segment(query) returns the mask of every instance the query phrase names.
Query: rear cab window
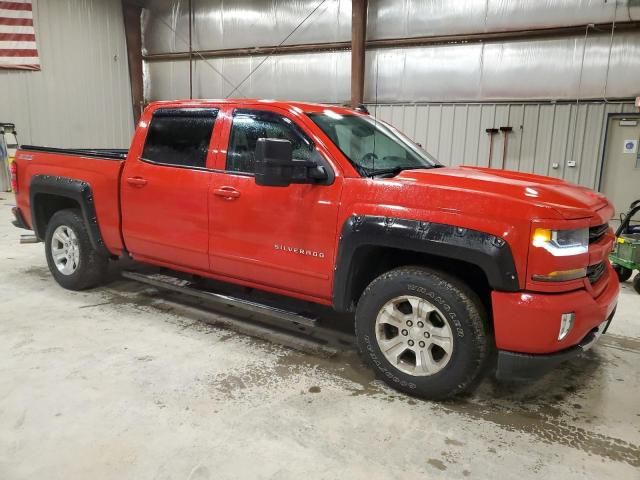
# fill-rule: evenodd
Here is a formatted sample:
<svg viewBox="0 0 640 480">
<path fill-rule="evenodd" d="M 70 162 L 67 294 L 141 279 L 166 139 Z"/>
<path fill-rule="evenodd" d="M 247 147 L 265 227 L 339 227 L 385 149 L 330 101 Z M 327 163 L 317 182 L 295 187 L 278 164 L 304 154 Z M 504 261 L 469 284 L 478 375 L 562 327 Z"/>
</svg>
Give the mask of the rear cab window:
<svg viewBox="0 0 640 480">
<path fill-rule="evenodd" d="M 207 154 L 215 121 L 218 113 L 218 109 L 212 108 L 187 108 L 173 109 L 158 109 L 153 114 L 147 133 L 141 159 L 148 162 L 168 166 L 191 168 L 206 168 Z"/>
</svg>

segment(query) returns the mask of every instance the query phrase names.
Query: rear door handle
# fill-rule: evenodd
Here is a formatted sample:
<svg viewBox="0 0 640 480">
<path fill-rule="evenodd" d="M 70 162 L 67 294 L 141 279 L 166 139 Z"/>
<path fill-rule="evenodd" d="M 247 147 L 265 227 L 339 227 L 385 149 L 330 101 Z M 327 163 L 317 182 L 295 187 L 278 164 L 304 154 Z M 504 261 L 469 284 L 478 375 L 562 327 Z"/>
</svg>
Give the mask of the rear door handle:
<svg viewBox="0 0 640 480">
<path fill-rule="evenodd" d="M 221 187 L 213 191 L 215 195 L 223 197 L 230 200 L 230 199 L 234 199 L 239 197 L 241 193 L 232 187 L 228 187 L 224 186 L 226 187 Z"/>
<path fill-rule="evenodd" d="M 141 177 L 130 177 L 125 180 L 130 184 L 130 185 L 138 187 L 142 187 L 146 185 L 148 183 L 147 180 Z"/>
</svg>

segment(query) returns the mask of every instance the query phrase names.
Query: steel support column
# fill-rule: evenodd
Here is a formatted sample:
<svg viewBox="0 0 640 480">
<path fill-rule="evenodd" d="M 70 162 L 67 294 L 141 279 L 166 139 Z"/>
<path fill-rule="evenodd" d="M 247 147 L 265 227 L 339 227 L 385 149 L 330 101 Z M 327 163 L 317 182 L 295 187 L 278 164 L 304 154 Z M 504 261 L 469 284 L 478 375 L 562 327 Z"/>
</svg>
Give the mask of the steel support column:
<svg viewBox="0 0 640 480">
<path fill-rule="evenodd" d="M 359 104 L 363 103 L 364 91 L 365 57 L 366 28 L 367 20 L 367 0 L 352 0 L 352 27 L 351 50 L 351 106 L 355 107 Z"/>
<path fill-rule="evenodd" d="M 125 32 L 128 62 L 134 125 L 138 122 L 144 106 L 143 69 L 142 46 L 141 17 L 142 7 L 130 3 L 126 0 L 123 0 L 122 5 L 123 11 Z"/>
</svg>

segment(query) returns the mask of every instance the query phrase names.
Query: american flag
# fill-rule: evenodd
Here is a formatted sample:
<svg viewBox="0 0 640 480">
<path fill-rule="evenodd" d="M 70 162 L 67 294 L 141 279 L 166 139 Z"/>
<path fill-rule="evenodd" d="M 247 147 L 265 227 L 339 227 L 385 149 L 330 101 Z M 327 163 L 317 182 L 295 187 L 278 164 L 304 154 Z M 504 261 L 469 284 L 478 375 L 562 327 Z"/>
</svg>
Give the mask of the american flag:
<svg viewBox="0 0 640 480">
<path fill-rule="evenodd" d="M 14 0 L 12 1 L 0 1 L 0 68 L 11 69 L 40 70 L 40 61 L 36 45 L 35 32 L 33 23 L 32 0 Z"/>
</svg>

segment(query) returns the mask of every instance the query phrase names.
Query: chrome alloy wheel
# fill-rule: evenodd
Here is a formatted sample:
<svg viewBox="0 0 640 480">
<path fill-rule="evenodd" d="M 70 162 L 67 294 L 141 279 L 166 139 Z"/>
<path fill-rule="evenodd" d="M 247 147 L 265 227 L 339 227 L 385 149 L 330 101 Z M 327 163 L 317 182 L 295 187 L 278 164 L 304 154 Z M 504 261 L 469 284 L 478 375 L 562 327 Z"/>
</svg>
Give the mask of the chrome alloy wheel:
<svg viewBox="0 0 640 480">
<path fill-rule="evenodd" d="M 76 234 L 70 227 L 61 224 L 54 232 L 51 239 L 51 254 L 57 269 L 64 275 L 72 275 L 77 269 L 79 265 L 80 255 L 78 241 Z"/>
<path fill-rule="evenodd" d="M 422 298 L 414 296 L 400 296 L 388 301 L 380 310 L 377 316 L 375 328 L 377 342 L 386 359 L 398 369 L 404 373 L 415 376 L 428 376 L 437 373 L 447 365 L 453 352 L 453 336 L 451 328 L 444 314 L 430 302 Z"/>
</svg>

